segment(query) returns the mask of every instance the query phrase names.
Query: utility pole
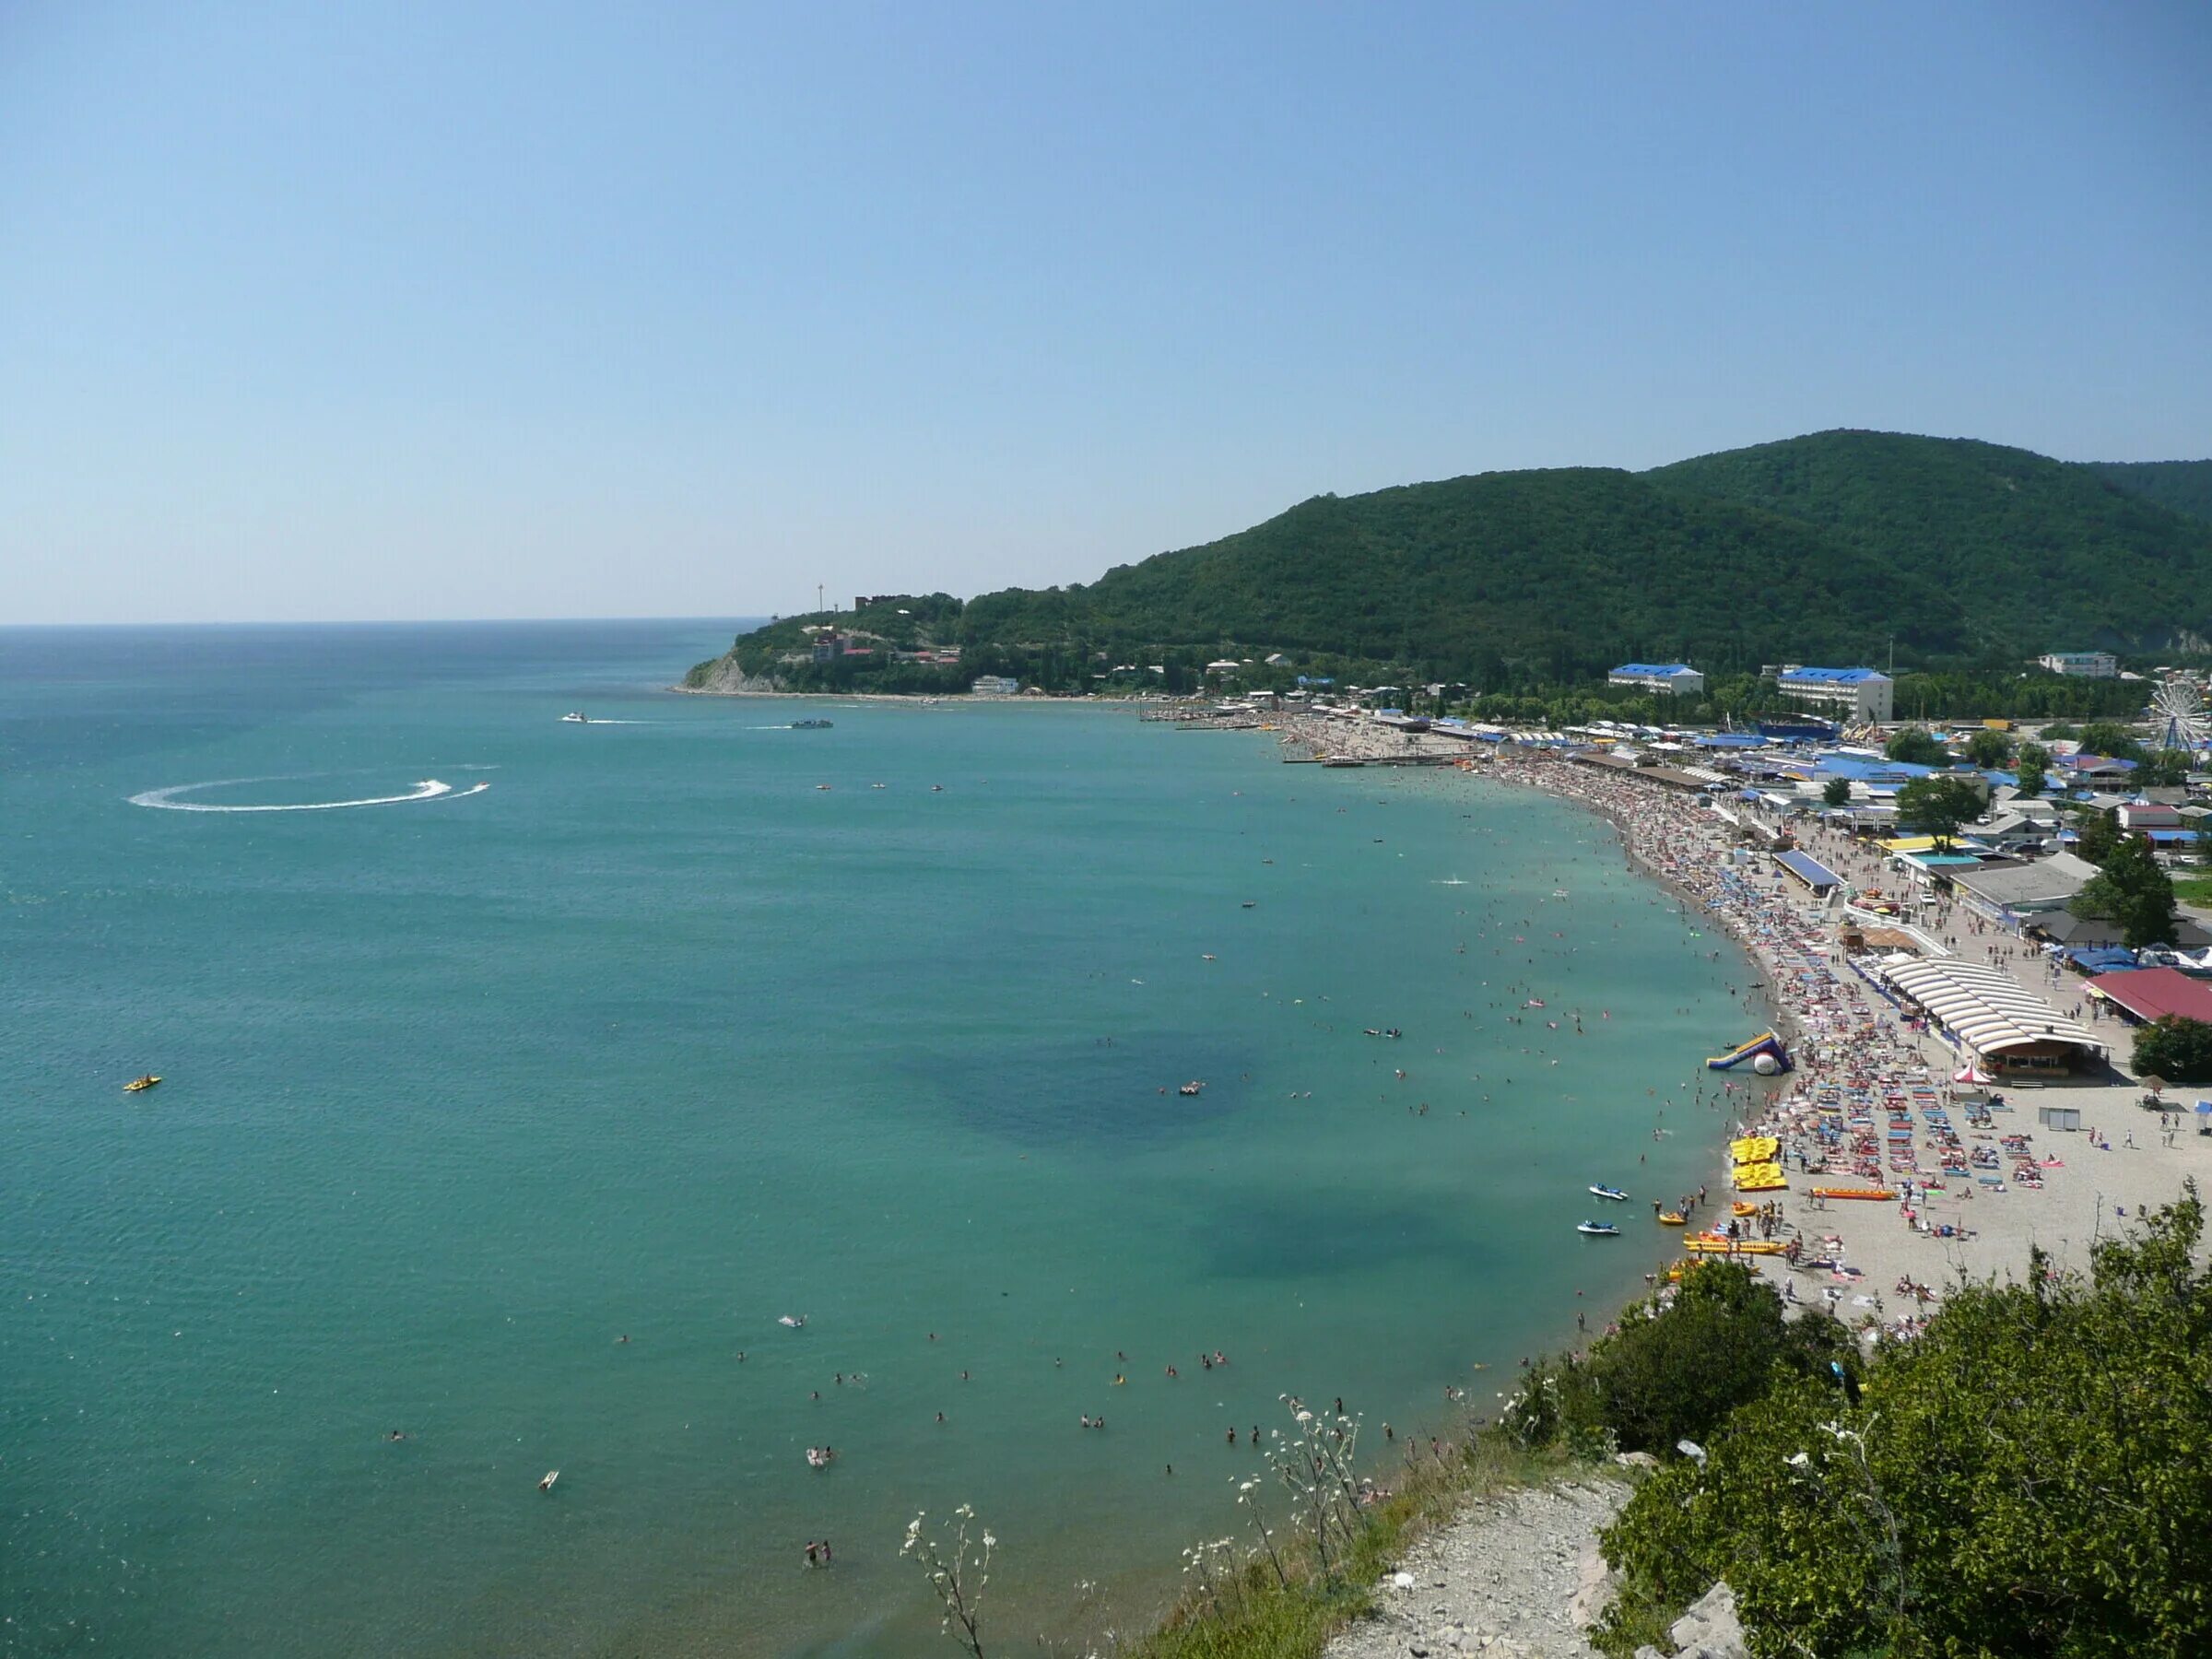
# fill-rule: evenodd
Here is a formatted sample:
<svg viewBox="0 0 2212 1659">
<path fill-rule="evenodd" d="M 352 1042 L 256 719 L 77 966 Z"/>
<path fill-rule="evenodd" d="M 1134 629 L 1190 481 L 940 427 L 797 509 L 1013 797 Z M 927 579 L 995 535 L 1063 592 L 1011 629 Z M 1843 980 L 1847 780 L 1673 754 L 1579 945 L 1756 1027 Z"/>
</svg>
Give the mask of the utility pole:
<svg viewBox="0 0 2212 1659">
<path fill-rule="evenodd" d="M 818 583 L 818 613 L 821 612 L 825 607 L 824 588 L 825 584 Z"/>
</svg>

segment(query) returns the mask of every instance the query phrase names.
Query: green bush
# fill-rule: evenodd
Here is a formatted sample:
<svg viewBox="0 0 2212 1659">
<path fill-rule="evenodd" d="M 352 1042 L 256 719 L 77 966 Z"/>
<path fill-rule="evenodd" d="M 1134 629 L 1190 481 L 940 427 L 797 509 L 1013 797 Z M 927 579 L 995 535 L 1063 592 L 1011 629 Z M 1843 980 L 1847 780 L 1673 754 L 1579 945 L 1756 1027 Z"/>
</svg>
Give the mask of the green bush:
<svg viewBox="0 0 2212 1659">
<path fill-rule="evenodd" d="M 2194 1261 L 2205 1218 L 2193 1184 L 2181 1203 L 2151 1214 L 2128 1238 L 2096 1244 L 2088 1274 L 2060 1274 L 2038 1253 L 2025 1284 L 1959 1285 L 1919 1338 L 1885 1349 L 1869 1369 L 1856 1404 L 1808 1380 L 1788 1380 L 1735 1412 L 1700 1465 L 1676 1462 L 1641 1488 L 1602 1541 L 1625 1586 L 1599 1638 L 1610 1653 L 1724 1575 L 1735 1591 L 1755 1655 L 1885 1651 L 1899 1659 L 2055 1659 L 2212 1653 L 2212 1278 Z"/>
<path fill-rule="evenodd" d="M 2171 1083 L 2212 1083 L 2212 1024 L 2179 1016 L 2167 1016 L 2139 1029 L 2133 1046 L 2133 1066 L 2137 1076 L 2154 1076 Z"/>
</svg>

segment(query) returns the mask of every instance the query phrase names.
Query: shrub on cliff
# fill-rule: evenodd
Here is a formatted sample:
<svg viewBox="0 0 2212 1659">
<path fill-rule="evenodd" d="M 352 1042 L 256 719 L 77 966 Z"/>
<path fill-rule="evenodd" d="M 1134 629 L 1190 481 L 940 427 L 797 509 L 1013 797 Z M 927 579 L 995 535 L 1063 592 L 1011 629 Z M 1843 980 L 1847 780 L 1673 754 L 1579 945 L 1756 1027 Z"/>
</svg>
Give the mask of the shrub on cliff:
<svg viewBox="0 0 2212 1659">
<path fill-rule="evenodd" d="M 1849 1336 L 1835 1321 L 1815 1317 L 1786 1321 L 1783 1301 L 1772 1287 L 1742 1264 L 1715 1260 L 1692 1265 L 1670 1300 L 1654 1300 L 1626 1311 L 1617 1328 L 1595 1340 L 1585 1357 L 1549 1360 L 1533 1369 L 1504 1418 L 1510 1430 L 1529 1445 L 1566 1444 L 1588 1452 L 1608 1441 L 1621 1450 L 1671 1454 L 1680 1440 L 1702 1440 L 1736 1408 L 1766 1394 L 1780 1377 L 1828 1376 L 1831 1360 L 1851 1364 Z"/>
<path fill-rule="evenodd" d="M 1856 1405 L 1811 1382 L 1789 1382 L 1734 1413 L 1701 1463 L 1674 1462 L 1641 1487 L 1603 1541 L 1625 1584 L 1599 1635 L 1613 1653 L 1724 1575 L 1735 1589 L 1755 1655 L 1885 1651 L 1900 1659 L 1935 1654 L 2026 1658 L 2212 1653 L 2212 1277 L 2194 1264 L 2204 1215 L 2193 1184 L 2181 1203 L 2152 1214 L 2127 1238 L 2097 1244 L 2088 1274 L 2061 1274 L 2036 1253 L 2028 1284 L 1959 1286 L 1919 1338 L 1885 1350 L 1871 1367 Z"/>
</svg>

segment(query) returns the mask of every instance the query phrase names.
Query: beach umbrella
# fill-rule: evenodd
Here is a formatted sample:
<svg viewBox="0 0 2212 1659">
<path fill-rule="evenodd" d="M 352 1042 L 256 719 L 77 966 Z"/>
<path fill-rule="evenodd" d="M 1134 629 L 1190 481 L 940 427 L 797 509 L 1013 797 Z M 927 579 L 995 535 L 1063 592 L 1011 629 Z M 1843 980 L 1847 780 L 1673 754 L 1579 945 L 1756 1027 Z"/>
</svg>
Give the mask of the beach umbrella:
<svg viewBox="0 0 2212 1659">
<path fill-rule="evenodd" d="M 2153 1075 L 2146 1075 L 2139 1079 L 2142 1085 L 2155 1095 L 2161 1093 L 2166 1086 L 2164 1079 Z"/>
<path fill-rule="evenodd" d="M 2199 1114 L 2212 1115 L 2212 1100 L 2200 1100 L 2195 1104 L 2194 1112 Z"/>
</svg>

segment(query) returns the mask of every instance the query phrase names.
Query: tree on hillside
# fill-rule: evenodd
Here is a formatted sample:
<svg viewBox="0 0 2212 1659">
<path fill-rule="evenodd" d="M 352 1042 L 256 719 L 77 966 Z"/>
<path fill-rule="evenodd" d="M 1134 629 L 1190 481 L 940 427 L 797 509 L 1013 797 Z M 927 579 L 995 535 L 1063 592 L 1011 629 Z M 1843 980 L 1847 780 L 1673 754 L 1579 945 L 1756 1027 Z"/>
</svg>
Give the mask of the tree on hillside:
<svg viewBox="0 0 2212 1659">
<path fill-rule="evenodd" d="M 1900 828 L 1932 836 L 1939 848 L 1948 847 L 1961 826 L 1981 817 L 1983 801 L 1973 785 L 1957 777 L 1936 776 L 1912 780 L 1900 789 L 1896 802 L 1897 820 Z"/>
<path fill-rule="evenodd" d="M 2150 841 L 2138 834 L 2123 834 L 2098 873 L 2076 896 L 2068 907 L 2077 915 L 2108 918 L 2121 927 L 2123 946 L 2131 950 L 2157 945 L 2173 945 L 2177 935 L 2175 900 L 2171 881 L 2157 863 Z"/>
<path fill-rule="evenodd" d="M 2155 1076 L 2171 1083 L 2212 1083 L 2212 1023 L 2168 1015 L 2139 1029 L 2134 1044 L 2133 1064 L 2137 1077 Z"/>
<path fill-rule="evenodd" d="M 2047 783 L 2048 751 L 2039 744 L 2024 743 L 2019 747 L 2016 767 L 2018 793 L 2022 797 L 2032 798 L 2042 794 Z"/>
<path fill-rule="evenodd" d="M 1968 756 L 1975 766 L 1987 770 L 2002 769 L 2012 757 L 2014 745 L 2003 732 L 1986 728 L 1971 734 L 1967 744 Z"/>
<path fill-rule="evenodd" d="M 1932 733 L 1919 727 L 1906 727 L 1889 739 L 1883 752 L 1892 760 L 1916 765 L 1941 766 L 1947 762 L 1948 757 L 1944 746 Z"/>
<path fill-rule="evenodd" d="M 1851 782 L 1845 778 L 1837 777 L 1828 780 L 1823 788 L 1822 797 L 1825 805 L 1832 809 L 1849 806 L 1852 797 Z"/>
</svg>

